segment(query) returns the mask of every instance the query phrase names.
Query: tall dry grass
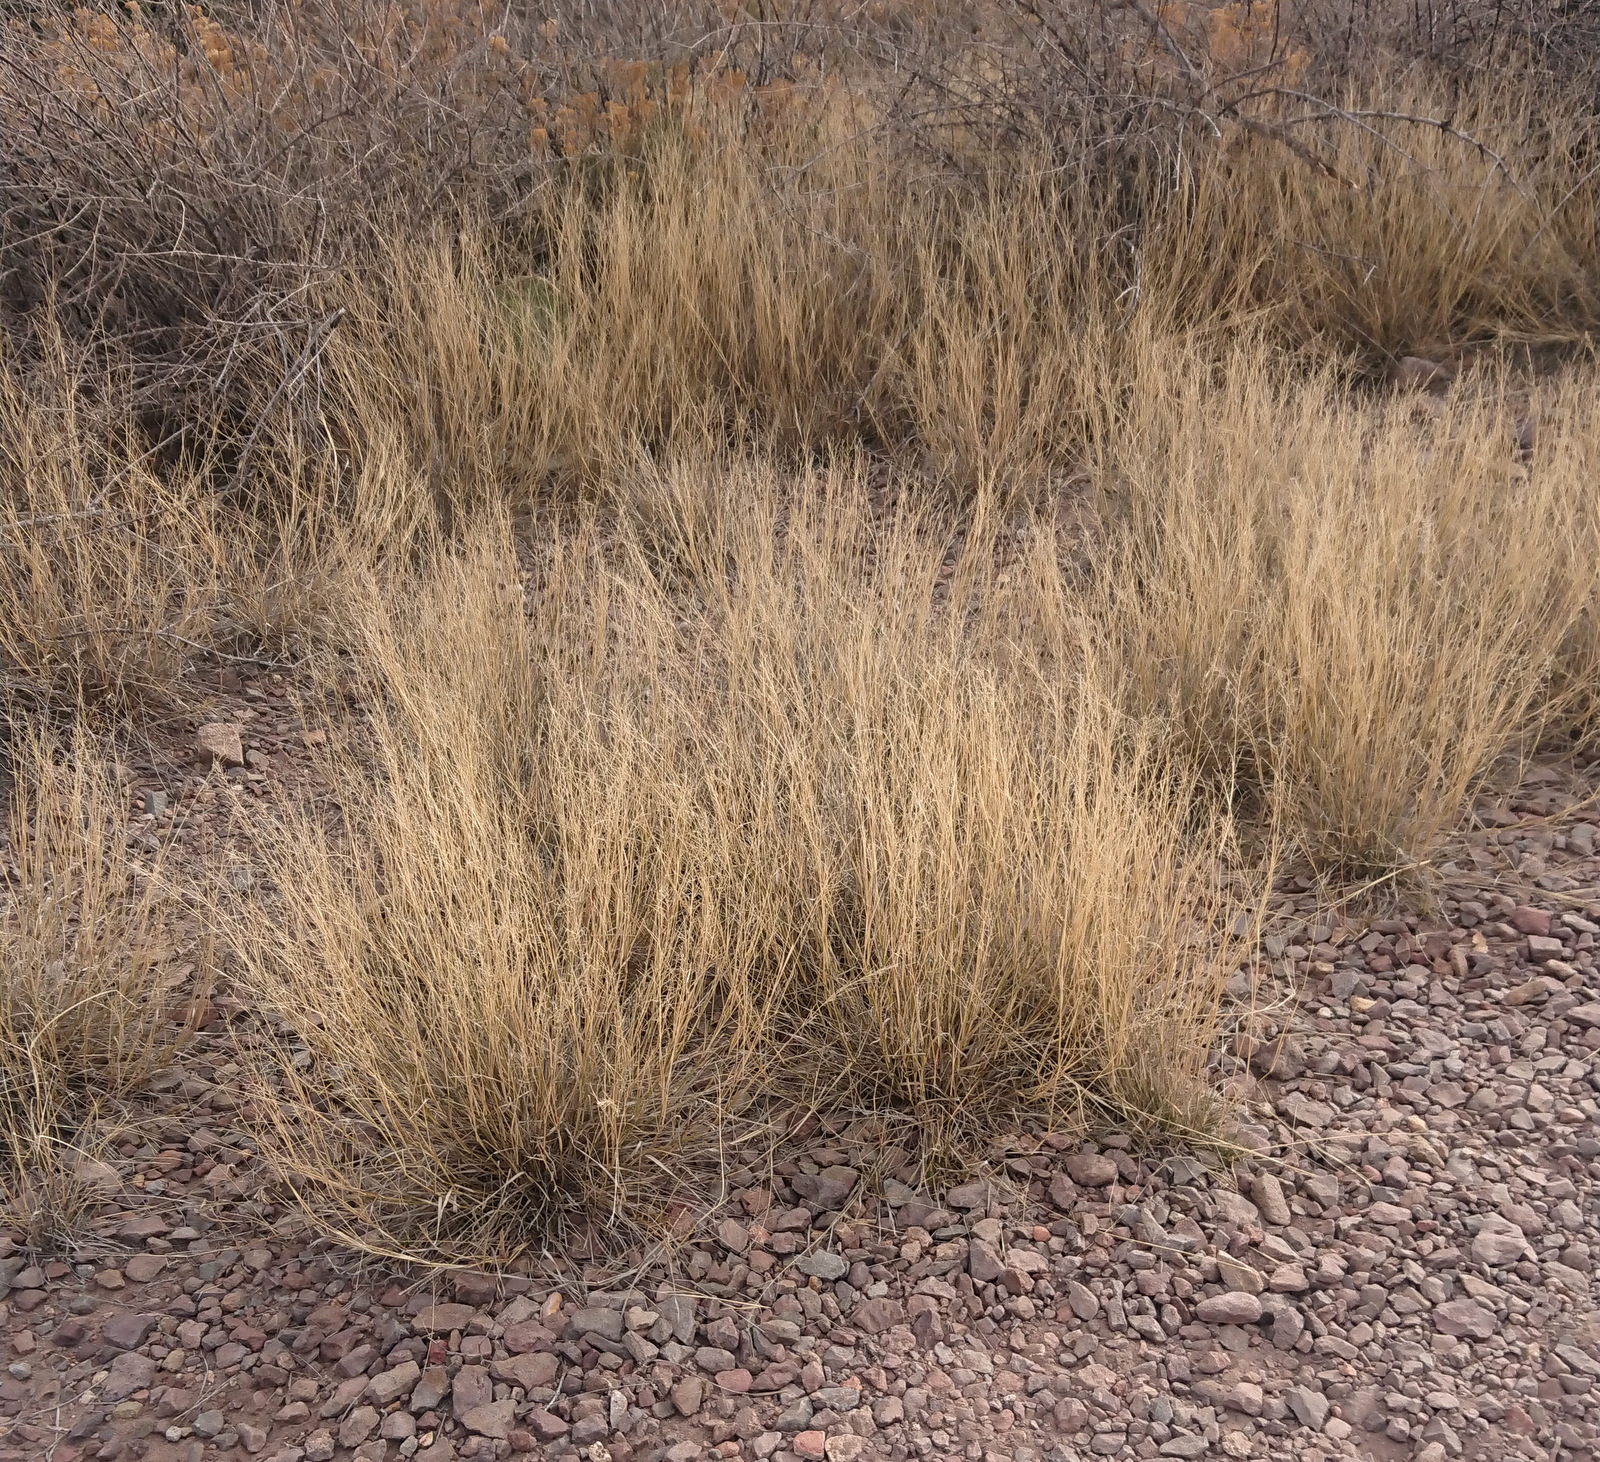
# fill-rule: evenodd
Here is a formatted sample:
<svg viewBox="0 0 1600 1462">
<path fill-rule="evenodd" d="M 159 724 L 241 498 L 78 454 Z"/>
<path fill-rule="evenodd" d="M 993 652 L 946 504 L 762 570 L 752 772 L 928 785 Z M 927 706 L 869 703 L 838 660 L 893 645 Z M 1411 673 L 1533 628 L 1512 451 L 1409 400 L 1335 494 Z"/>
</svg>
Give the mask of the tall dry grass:
<svg viewBox="0 0 1600 1462">
<path fill-rule="evenodd" d="M 1252 797 L 1254 810 L 1322 870 L 1354 879 L 1395 872 L 1427 858 L 1502 755 L 1530 750 L 1544 730 L 1567 714 L 1554 681 L 1583 678 L 1560 667 L 1594 602 L 1592 555 L 1600 513 L 1593 492 L 1589 369 L 1562 378 L 1541 418 L 1537 450 L 1526 468 L 1517 459 L 1517 424 L 1495 369 L 1458 385 L 1459 401 L 1419 419 L 1407 397 L 1376 405 L 1323 376 L 1285 380 L 1258 349 L 1236 354 L 1217 383 L 1202 364 L 1151 377 L 1128 411 L 1100 467 L 1125 517 L 1103 577 L 1105 635 L 1134 708 L 1165 715 L 1178 755 L 1202 775 Z"/>
<path fill-rule="evenodd" d="M 367 668 L 366 719 L 338 772 L 349 838 L 293 820 L 270 852 L 284 905 L 243 930 L 254 988 L 314 1055 L 276 1101 L 279 1161 L 339 1212 L 347 1232 L 413 1250 L 494 1249 L 565 1209 L 648 1211 L 673 1191 L 667 1160 L 707 1161 L 719 1131 L 782 1098 L 915 1114 L 933 1157 L 1026 1110 L 1204 1131 L 1211 1101 L 1202 1080 L 1222 963 L 1213 935 L 1230 909 L 1228 835 L 1163 764 L 1155 731 L 1118 713 L 1059 612 L 1067 599 L 996 591 L 992 538 L 979 534 L 948 563 L 946 538 L 916 519 L 874 524 L 857 466 L 785 482 L 767 465 L 639 467 L 638 498 L 655 508 L 612 543 L 591 531 L 548 543 L 524 615 L 510 542 L 490 533 L 397 591 L 369 593 L 356 661 Z M 1048 545 L 1032 562 L 1047 579 L 1058 573 Z"/>
<path fill-rule="evenodd" d="M 1024 1111 L 1194 1132 L 1217 1118 L 1202 1077 L 1228 951 L 1217 937 L 1288 846 L 1335 884 L 1418 871 L 1499 758 L 1596 719 L 1592 368 L 1568 365 L 1537 388 L 1532 459 L 1518 462 L 1516 346 L 1572 347 L 1600 320 L 1594 115 L 1530 49 L 1492 70 L 1337 49 L 1268 6 L 1164 7 L 1165 33 L 1090 6 L 898 6 L 888 18 L 812 13 L 777 70 L 766 63 L 775 27 L 726 20 L 703 55 L 658 28 L 643 59 L 599 45 L 613 15 L 537 27 L 510 13 L 327 4 L 167 22 L 82 12 L 0 34 L 0 236 L 17 262 L 0 282 L 0 672 L 30 715 L 100 703 L 129 716 L 183 697 L 193 663 L 215 653 L 338 652 L 337 785 L 345 827 L 293 812 L 267 843 L 272 898 L 229 923 L 252 991 L 312 1057 L 286 1059 L 258 1093 L 281 1170 L 323 1220 L 360 1242 L 433 1255 L 494 1252 L 577 1213 L 643 1214 L 734 1125 L 802 1099 L 915 1118 L 931 1165 Z M 1467 366 L 1437 412 L 1383 385 L 1395 357 L 1420 350 Z M 91 947 L 139 934 L 122 902 L 87 901 Z"/>
<path fill-rule="evenodd" d="M 163 470 L 124 415 L 95 409 L 84 384 L 57 350 L 50 370 L 26 375 L 9 359 L 0 359 L 0 691 L 8 704 L 40 712 L 52 705 L 129 707 L 170 694 L 199 650 L 209 650 L 229 551 L 217 504 L 189 469 Z"/>
<path fill-rule="evenodd" d="M 1463 106 L 1415 81 L 1303 117 L 1328 171 L 1276 140 L 1236 126 L 1189 139 L 1168 173 L 1142 166 L 1121 190 L 1093 169 L 1022 151 L 998 159 L 982 181 L 912 174 L 894 136 L 863 125 L 856 113 L 795 102 L 784 123 L 750 135 L 725 130 L 711 150 L 668 128 L 639 152 L 552 181 L 511 243 L 474 226 L 393 237 L 382 263 L 328 298 L 351 309 L 327 356 L 343 429 L 395 449 L 449 501 L 602 489 L 618 453 L 665 450 L 710 430 L 801 453 L 859 446 L 916 464 L 926 479 L 968 495 L 983 486 L 1027 494 L 1081 466 L 1086 445 L 1109 431 L 1153 343 L 1182 339 L 1213 354 L 1243 330 L 1302 360 L 1378 376 L 1401 356 L 1509 340 L 1571 341 L 1600 319 L 1599 176 L 1588 166 L 1588 125 L 1573 114 L 1535 126 L 1530 99 L 1507 84 Z M 1451 131 L 1420 124 L 1453 114 Z"/>
<path fill-rule="evenodd" d="M 194 987 L 176 957 L 174 907 L 165 896 L 160 858 L 143 862 L 129 844 L 117 785 L 101 749 L 84 737 L 64 749 L 37 735 L 17 735 L 7 750 L 13 784 L 8 811 L 5 879 L 0 911 L 0 1174 L 0 1215 L 36 1244 L 70 1231 L 75 1213 L 101 1196 L 116 1177 L 95 1157 L 107 1127 L 119 1120 L 119 1106 L 154 1072 L 169 1063 L 195 1023 Z"/>
</svg>

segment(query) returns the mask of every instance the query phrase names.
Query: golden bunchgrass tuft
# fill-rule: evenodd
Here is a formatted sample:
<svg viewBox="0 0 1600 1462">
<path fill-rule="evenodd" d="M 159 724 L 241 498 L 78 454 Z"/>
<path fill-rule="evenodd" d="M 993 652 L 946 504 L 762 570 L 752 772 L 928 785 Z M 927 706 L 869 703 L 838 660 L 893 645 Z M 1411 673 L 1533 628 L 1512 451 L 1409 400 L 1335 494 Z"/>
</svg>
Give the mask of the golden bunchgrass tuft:
<svg viewBox="0 0 1600 1462">
<path fill-rule="evenodd" d="M 1530 750 L 1562 702 L 1551 690 L 1561 646 L 1582 658 L 1579 627 L 1595 593 L 1590 563 L 1597 520 L 1586 414 L 1575 406 L 1593 377 L 1586 370 L 1560 384 L 1528 466 L 1517 461 L 1517 424 L 1497 370 L 1460 382 L 1448 407 L 1404 396 L 1377 407 L 1322 377 L 1286 382 L 1260 350 L 1236 353 L 1218 387 L 1199 366 L 1148 380 L 1104 461 L 1109 493 L 1120 495 L 1127 517 L 1102 577 L 1107 632 L 1135 707 L 1166 716 L 1179 760 L 1239 791 L 1319 869 L 1356 878 L 1398 871 L 1428 857 L 1502 755 Z"/>
<path fill-rule="evenodd" d="M 1231 886 L 1228 828 L 1202 812 L 1162 761 L 1155 729 L 1123 718 L 1048 600 L 993 595 L 992 539 L 970 539 L 947 574 L 947 540 L 924 521 L 873 524 L 856 467 L 784 484 L 768 464 L 678 463 L 659 470 L 656 498 L 701 499 L 702 511 L 547 542 L 525 616 L 510 544 L 490 531 L 396 592 L 370 591 L 355 654 L 368 678 L 338 777 L 349 833 L 337 843 L 309 818 L 288 823 L 269 854 L 284 910 L 249 918 L 241 932 L 254 991 L 312 1055 L 256 1098 L 275 1115 L 275 1158 L 309 1203 L 367 1242 L 418 1253 L 502 1252 L 564 1212 L 649 1214 L 673 1194 L 681 1162 L 706 1159 L 719 1125 L 794 1096 L 917 1117 L 932 1152 L 961 1149 L 990 1123 L 1033 1110 L 1073 1122 L 1094 1113 L 1148 1129 L 1208 1130 L 1213 1107 L 1203 1079 L 1221 967 L 1214 931 L 1247 885 Z"/>
<path fill-rule="evenodd" d="M 219 576 L 227 555 L 219 530 L 216 507 L 190 474 L 159 471 L 130 423 L 95 412 L 83 398 L 90 391 L 67 365 L 58 342 L 47 368 L 25 376 L 19 364 L 0 354 L 0 690 L 35 710 L 51 703 L 73 707 L 103 703 L 122 709 L 167 697 L 211 632 L 220 594 Z"/>
</svg>

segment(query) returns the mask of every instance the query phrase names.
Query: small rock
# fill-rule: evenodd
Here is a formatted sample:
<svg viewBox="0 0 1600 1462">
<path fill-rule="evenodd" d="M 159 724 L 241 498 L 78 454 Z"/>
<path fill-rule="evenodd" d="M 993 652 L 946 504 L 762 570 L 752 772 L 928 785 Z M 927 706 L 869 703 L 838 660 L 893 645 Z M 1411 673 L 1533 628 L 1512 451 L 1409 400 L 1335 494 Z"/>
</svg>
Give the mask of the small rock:
<svg viewBox="0 0 1600 1462">
<path fill-rule="evenodd" d="M 889 1298 L 874 1298 L 857 1305 L 850 1315 L 850 1324 L 870 1335 L 877 1335 L 905 1322 L 905 1312 L 902 1303 Z"/>
<path fill-rule="evenodd" d="M 1493 1313 L 1470 1299 L 1464 1299 L 1435 1306 L 1432 1312 L 1433 1323 L 1441 1333 L 1456 1337 L 1484 1340 L 1496 1333 L 1500 1325 Z"/>
<path fill-rule="evenodd" d="M 1271 1076 L 1284 1081 L 1297 1079 L 1307 1069 L 1303 1050 L 1297 1041 L 1286 1035 L 1269 1042 L 1255 1042 L 1251 1048 L 1249 1059 L 1250 1067 L 1261 1077 Z"/>
<path fill-rule="evenodd" d="M 156 1366 L 152 1358 L 128 1350 L 116 1356 L 110 1364 L 108 1377 L 101 1390 L 101 1398 L 109 1403 L 123 1400 L 137 1391 L 147 1389 L 154 1381 Z"/>
<path fill-rule="evenodd" d="M 1100 1309 L 1098 1298 L 1081 1282 L 1073 1281 L 1068 1284 L 1067 1296 L 1068 1304 L 1075 1316 L 1085 1322 L 1092 1320 Z"/>
<path fill-rule="evenodd" d="M 1238 1193 L 1225 1189 L 1218 1189 L 1212 1195 L 1218 1214 L 1224 1221 L 1237 1227 L 1242 1227 L 1256 1224 L 1261 1216 L 1257 1206 Z"/>
<path fill-rule="evenodd" d="M 486 1367 L 469 1365 L 461 1368 L 454 1377 L 451 1386 L 451 1400 L 452 1412 L 458 1420 L 464 1420 L 467 1413 L 490 1403 L 493 1399 L 493 1382 Z"/>
<path fill-rule="evenodd" d="M 1347 1001 L 1362 988 L 1371 989 L 1369 977 L 1356 970 L 1340 968 L 1334 971 L 1330 983 L 1330 992 L 1336 1001 Z"/>
<path fill-rule="evenodd" d="M 597 1335 L 611 1342 L 620 1342 L 624 1332 L 624 1318 L 621 1311 L 604 1307 L 591 1307 L 578 1310 L 569 1320 L 565 1334 L 567 1339 L 575 1341 L 585 1335 Z"/>
<path fill-rule="evenodd" d="M 454 1303 L 441 1303 L 424 1308 L 411 1320 L 414 1328 L 423 1333 L 447 1333 L 457 1330 L 463 1330 L 477 1312 L 470 1306 Z"/>
<path fill-rule="evenodd" d="M 210 1409 L 199 1413 L 193 1420 L 191 1424 L 194 1433 L 204 1439 L 212 1440 L 222 1432 L 226 1424 L 225 1416 L 220 1410 Z"/>
<path fill-rule="evenodd" d="M 1271 1342 L 1276 1348 L 1286 1351 L 1294 1348 L 1305 1328 L 1305 1321 L 1299 1311 L 1291 1307 L 1286 1307 L 1277 1314 L 1273 1321 L 1271 1333 Z"/>
<path fill-rule="evenodd" d="M 263 1450 L 268 1439 L 268 1431 L 245 1421 L 240 1421 L 235 1424 L 235 1430 L 241 1445 L 248 1454 L 255 1455 Z"/>
<path fill-rule="evenodd" d="M 446 1395 L 450 1394 L 450 1380 L 447 1370 L 441 1365 L 434 1365 L 425 1370 L 410 1398 L 409 1409 L 417 1414 L 438 1408 Z"/>
<path fill-rule="evenodd" d="M 796 1265 L 800 1272 L 825 1282 L 834 1282 L 844 1278 L 849 1270 L 849 1263 L 839 1255 L 830 1251 L 818 1250 L 801 1258 Z"/>
<path fill-rule="evenodd" d="M 235 723 L 217 722 L 199 726 L 195 736 L 195 748 L 200 761 L 209 764 L 220 764 L 225 767 L 235 767 L 244 765 L 244 757 L 239 726 Z"/>
<path fill-rule="evenodd" d="M 1258 1322 L 1262 1314 L 1262 1305 L 1260 1299 L 1254 1295 L 1240 1291 L 1204 1297 L 1196 1307 L 1196 1315 L 1203 1322 L 1210 1324 L 1225 1324 L 1246 1325 Z"/>
<path fill-rule="evenodd" d="M 1260 1416 L 1264 1402 L 1264 1394 L 1260 1384 L 1240 1381 L 1228 1396 L 1227 1403 L 1230 1408 L 1251 1416 Z"/>
<path fill-rule="evenodd" d="M 1104 1154 L 1079 1154 L 1068 1155 L 1064 1163 L 1068 1175 L 1074 1183 L 1081 1187 L 1106 1187 L 1117 1179 L 1117 1169 L 1114 1160 Z"/>
<path fill-rule="evenodd" d="M 1269 1172 L 1257 1175 L 1251 1185 L 1251 1196 L 1260 1212 L 1262 1218 L 1267 1224 L 1282 1227 L 1291 1223 L 1292 1214 L 1278 1178 Z"/>
<path fill-rule="evenodd" d="M 1525 905 L 1514 909 L 1508 917 L 1508 921 L 1522 934 L 1544 937 L 1548 937 L 1551 933 L 1552 917 L 1549 911 Z"/>
<path fill-rule="evenodd" d="M 453 1277 L 453 1288 L 456 1299 L 460 1302 L 478 1307 L 487 1306 L 495 1300 L 498 1292 L 498 1282 L 494 1275 L 464 1270 Z"/>
<path fill-rule="evenodd" d="M 381 1418 L 379 1412 L 371 1406 L 358 1406 L 341 1420 L 338 1435 L 339 1445 L 346 1448 L 354 1448 L 366 1440 L 377 1427 Z"/>
<path fill-rule="evenodd" d="M 799 1433 L 809 1427 L 814 1413 L 813 1407 L 808 1397 L 801 1396 L 782 1410 L 772 1424 L 779 1433 L 792 1434 Z"/>
<path fill-rule="evenodd" d="M 151 1282 L 161 1274 L 168 1262 L 166 1256 L 151 1254 L 139 1254 L 130 1258 L 124 1265 L 124 1275 L 132 1282 L 141 1284 Z"/>
<path fill-rule="evenodd" d="M 365 1395 L 380 1407 L 386 1407 L 396 1400 L 414 1390 L 421 1376 L 421 1369 L 415 1360 L 408 1360 L 400 1365 L 370 1378 L 367 1383 Z"/>
<path fill-rule="evenodd" d="M 1319 1128 L 1327 1127 L 1337 1116 L 1336 1110 L 1327 1103 L 1313 1100 L 1298 1092 L 1293 1092 L 1278 1101 L 1278 1110 L 1298 1124 Z"/>
<path fill-rule="evenodd" d="M 380 1425 L 379 1436 L 386 1441 L 403 1442 L 416 1435 L 417 1427 L 415 1418 L 408 1412 L 401 1410 L 386 1414 Z M 525 1450 L 532 1450 L 531 1444 Z M 515 1450 L 514 1437 L 513 1446 Z"/>
<path fill-rule="evenodd" d="M 1309 1282 L 1304 1269 L 1301 1265 L 1292 1263 L 1278 1266 L 1269 1278 L 1268 1286 L 1274 1293 L 1281 1294 L 1301 1293 L 1309 1287 Z"/>
<path fill-rule="evenodd" d="M 507 1399 L 502 1401 L 493 1401 L 470 1408 L 458 1417 L 468 1431 L 494 1439 L 508 1439 L 515 1416 L 515 1402 Z M 601 1437 L 610 1431 L 603 1418 L 596 1418 L 602 1422 Z"/>
<path fill-rule="evenodd" d="M 304 1462 L 330 1462 L 335 1454 L 335 1443 L 332 1433 L 326 1429 L 319 1429 L 306 1437 L 304 1443 Z"/>
<path fill-rule="evenodd" d="M 1076 1434 L 1087 1426 L 1089 1418 L 1088 1410 L 1083 1402 L 1073 1397 L 1056 1403 L 1053 1413 L 1053 1419 L 1056 1430 L 1063 1435 L 1071 1436 Z"/>
<path fill-rule="evenodd" d="M 826 1455 L 826 1434 L 815 1430 L 806 1430 L 796 1434 L 791 1443 L 793 1451 L 801 1458 L 810 1459 L 823 1459 Z"/>
<path fill-rule="evenodd" d="M 565 1436 L 569 1429 L 566 1421 L 541 1407 L 535 1407 L 530 1411 L 525 1419 L 527 1427 L 538 1441 L 547 1443 L 556 1441 Z"/>
<path fill-rule="evenodd" d="M 657 1299 L 655 1306 L 660 1318 L 671 1327 L 675 1339 L 679 1344 L 688 1345 L 693 1342 L 697 1326 L 695 1301 L 690 1296 L 670 1294 Z"/>
<path fill-rule="evenodd" d="M 974 1283 L 997 1283 L 1005 1271 L 1005 1266 L 991 1246 L 980 1239 L 974 1238 L 969 1242 L 968 1263 L 969 1273 Z"/>
<path fill-rule="evenodd" d="M 1265 1289 L 1265 1282 L 1262 1275 L 1253 1267 L 1224 1254 L 1218 1256 L 1217 1260 L 1221 1281 L 1228 1290 L 1258 1295 Z"/>
<path fill-rule="evenodd" d="M 705 1392 L 704 1383 L 697 1377 L 687 1377 L 671 1387 L 670 1395 L 673 1405 L 680 1415 L 687 1417 L 695 1415 L 701 1407 Z"/>
<path fill-rule="evenodd" d="M 525 1354 L 491 1362 L 491 1375 L 495 1380 L 521 1387 L 525 1392 L 552 1386 L 556 1379 L 560 1364 L 555 1354 L 547 1353 Z"/>
<path fill-rule="evenodd" d="M 1517 1262 L 1529 1249 L 1527 1238 L 1520 1227 L 1496 1215 L 1486 1217 L 1483 1227 L 1472 1242 L 1471 1253 L 1475 1261 L 1494 1267 L 1503 1267 Z"/>
<path fill-rule="evenodd" d="M 1296 1386 L 1288 1389 L 1284 1394 L 1284 1400 L 1301 1424 L 1319 1433 L 1328 1419 L 1330 1404 L 1322 1393 L 1306 1386 Z"/>
<path fill-rule="evenodd" d="M 826 1209 L 838 1208 L 848 1199 L 859 1181 L 859 1174 L 856 1170 L 842 1166 L 831 1166 L 814 1175 L 797 1174 L 789 1181 L 795 1192 Z"/>
<path fill-rule="evenodd" d="M 945 1197 L 949 1207 L 967 1212 L 988 1209 L 992 1200 L 992 1190 L 990 1184 L 982 1180 L 951 1189 Z"/>
</svg>

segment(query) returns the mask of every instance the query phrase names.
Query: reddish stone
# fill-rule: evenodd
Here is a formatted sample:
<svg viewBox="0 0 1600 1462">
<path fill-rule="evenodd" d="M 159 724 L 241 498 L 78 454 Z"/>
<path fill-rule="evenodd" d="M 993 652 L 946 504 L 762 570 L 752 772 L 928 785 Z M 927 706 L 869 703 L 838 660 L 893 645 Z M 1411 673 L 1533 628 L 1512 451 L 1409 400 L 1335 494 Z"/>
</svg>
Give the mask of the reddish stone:
<svg viewBox="0 0 1600 1462">
<path fill-rule="evenodd" d="M 1550 912 L 1529 906 L 1520 906 L 1510 914 L 1509 921 L 1518 931 L 1525 935 L 1548 937 L 1551 930 L 1552 918 Z"/>
</svg>

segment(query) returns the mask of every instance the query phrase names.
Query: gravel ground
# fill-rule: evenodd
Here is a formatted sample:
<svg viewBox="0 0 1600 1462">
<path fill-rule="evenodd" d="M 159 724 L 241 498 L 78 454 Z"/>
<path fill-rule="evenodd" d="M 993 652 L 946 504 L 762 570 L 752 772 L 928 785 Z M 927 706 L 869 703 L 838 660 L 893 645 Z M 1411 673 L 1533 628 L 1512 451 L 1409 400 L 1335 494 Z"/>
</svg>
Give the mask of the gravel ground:
<svg viewBox="0 0 1600 1462">
<path fill-rule="evenodd" d="M 1486 806 L 1441 870 L 1445 894 L 1433 911 L 1320 928 L 1314 900 L 1289 888 L 1276 899 L 1257 963 L 1233 980 L 1234 1016 L 1216 1076 L 1240 1101 L 1243 1161 L 1141 1153 L 1123 1136 L 1019 1132 L 992 1153 L 989 1176 L 934 1195 L 904 1185 L 914 1171 L 876 1125 L 807 1120 L 762 1170 L 724 1173 L 725 1202 L 690 1217 L 671 1264 L 637 1265 L 627 1285 L 574 1256 L 507 1275 L 405 1276 L 316 1240 L 260 1180 L 235 1083 L 256 1019 L 240 1002 L 222 997 L 184 1066 L 163 1078 L 148 1120 L 92 1174 L 106 1190 L 75 1251 L 47 1263 L 0 1229 L 0 1462 L 261 1457 L 275 1462 L 581 1456 L 600 1462 L 708 1459 L 1093 1458 L 1584 1458 L 1596 1448 L 1600 1334 L 1592 1277 L 1597 1238 L 1600 865 L 1576 774 L 1538 766 L 1509 806 Z M 188 857 L 229 857 L 229 832 L 270 796 L 314 781 L 304 734 L 280 683 L 224 686 L 244 765 L 203 779 L 172 753 L 151 756 L 136 790 L 169 794 L 142 822 Z"/>
</svg>

